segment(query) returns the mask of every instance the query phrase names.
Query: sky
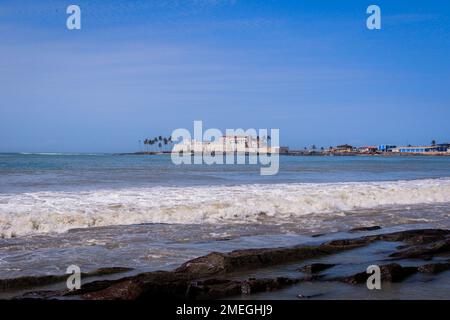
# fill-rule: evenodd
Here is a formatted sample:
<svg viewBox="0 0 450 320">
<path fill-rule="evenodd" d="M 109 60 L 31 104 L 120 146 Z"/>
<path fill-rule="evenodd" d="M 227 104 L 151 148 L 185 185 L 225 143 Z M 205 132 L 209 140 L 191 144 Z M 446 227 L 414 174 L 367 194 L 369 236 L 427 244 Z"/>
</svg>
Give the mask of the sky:
<svg viewBox="0 0 450 320">
<path fill-rule="evenodd" d="M 175 128 L 193 129 L 193 120 L 202 120 L 205 128 L 280 129 L 280 144 L 295 149 L 313 145 L 326 147 L 339 144 L 365 145 L 392 144 L 400 145 L 450 141 L 450 5 L 449 1 L 391 0 L 384 1 L 322 0 L 150 0 L 110 1 L 0 0 L 0 152 L 130 152 L 139 150 L 138 140 L 161 135 L 169 136 Z M 382 30 L 370 30 L 366 27 L 367 7 L 376 3 L 381 9 Z M 66 9 L 71 3 L 81 7 L 81 30 L 68 30 Z"/>
</svg>

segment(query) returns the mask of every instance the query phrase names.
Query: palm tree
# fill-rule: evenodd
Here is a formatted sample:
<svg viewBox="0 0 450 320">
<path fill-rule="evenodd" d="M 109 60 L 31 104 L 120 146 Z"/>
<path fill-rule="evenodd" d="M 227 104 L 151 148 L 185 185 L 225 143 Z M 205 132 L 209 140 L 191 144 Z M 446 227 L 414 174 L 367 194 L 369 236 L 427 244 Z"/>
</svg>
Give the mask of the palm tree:
<svg viewBox="0 0 450 320">
<path fill-rule="evenodd" d="M 436 145 L 436 141 L 434 140 L 432 140 L 431 145 L 434 146 Z"/>
<path fill-rule="evenodd" d="M 311 148 L 312 150 L 316 150 L 317 149 L 316 145 L 313 144 Z"/>
<path fill-rule="evenodd" d="M 168 142 L 170 146 L 169 149 L 170 147 L 170 151 L 172 151 L 172 146 L 171 148 L 172 142 L 172 138 L 170 135 L 168 138 Z"/>
</svg>

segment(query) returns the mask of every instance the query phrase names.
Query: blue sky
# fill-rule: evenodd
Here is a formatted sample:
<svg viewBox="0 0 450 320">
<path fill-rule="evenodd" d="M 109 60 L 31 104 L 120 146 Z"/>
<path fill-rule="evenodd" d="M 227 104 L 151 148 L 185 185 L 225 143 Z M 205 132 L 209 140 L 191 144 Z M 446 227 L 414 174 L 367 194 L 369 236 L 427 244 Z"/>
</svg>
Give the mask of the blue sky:
<svg viewBox="0 0 450 320">
<path fill-rule="evenodd" d="M 257 0 L 53 1 L 1 0 L 0 5 L 0 152 L 123 152 L 137 150 L 139 138 L 168 135 L 176 128 L 192 128 L 193 120 L 203 120 L 205 128 L 280 128 L 281 145 L 299 148 L 312 145 L 325 146 L 347 143 L 358 145 L 385 143 L 404 144 L 426 144 L 433 140 L 450 141 L 450 5 L 448 1 L 381 1 Z M 371 4 L 380 5 L 382 12 L 382 30 L 371 31 L 366 28 L 366 8 Z M 82 30 L 66 30 L 66 7 L 71 4 L 80 5 L 82 12 Z"/>
</svg>

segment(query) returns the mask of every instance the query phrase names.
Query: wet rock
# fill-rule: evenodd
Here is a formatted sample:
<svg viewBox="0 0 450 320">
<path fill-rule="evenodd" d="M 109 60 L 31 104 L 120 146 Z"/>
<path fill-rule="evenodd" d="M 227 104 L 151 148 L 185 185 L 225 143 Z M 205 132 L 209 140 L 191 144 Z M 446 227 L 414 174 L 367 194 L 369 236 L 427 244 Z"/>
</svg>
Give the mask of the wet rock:
<svg viewBox="0 0 450 320">
<path fill-rule="evenodd" d="M 7 279 L 0 279 L 0 290 L 6 290 L 27 288 L 43 286 L 60 282 L 63 282 L 67 280 L 68 274 L 62 275 L 55 275 L 33 276 L 27 276 L 15 278 Z M 108 267 L 106 268 L 102 268 L 89 272 L 85 273 L 81 273 L 81 279 L 86 278 L 127 272 L 133 270 L 132 268 L 114 267 Z"/>
<path fill-rule="evenodd" d="M 305 265 L 297 270 L 305 273 L 317 273 L 324 270 L 328 269 L 335 266 L 336 264 L 315 263 L 314 263 L 313 264 Z"/>
<path fill-rule="evenodd" d="M 448 262 L 446 263 L 439 263 L 429 264 L 423 265 L 418 267 L 418 271 L 422 273 L 430 273 L 434 274 L 449 270 L 450 270 L 450 263 Z"/>
<path fill-rule="evenodd" d="M 25 288 L 44 286 L 45 285 L 61 282 L 67 279 L 67 275 L 63 276 L 50 275 L 46 276 L 27 276 L 15 278 L 7 279 L 0 279 L 0 290 L 3 291 Z"/>
<path fill-rule="evenodd" d="M 227 237 L 225 238 L 220 238 L 214 240 L 216 241 L 229 241 L 233 239 L 228 237 Z"/>
<path fill-rule="evenodd" d="M 445 239 L 450 236 L 450 230 L 438 229 L 419 229 L 417 230 L 413 230 L 401 231 L 387 234 L 383 234 L 374 236 L 368 236 L 372 240 L 391 241 L 400 242 L 404 242 L 408 244 L 414 245 L 430 243 L 440 241 Z"/>
<path fill-rule="evenodd" d="M 317 237 L 321 237 L 327 234 L 323 233 L 319 233 L 321 234 L 315 234 L 311 235 L 311 237 L 316 238 Z"/>
<path fill-rule="evenodd" d="M 296 297 L 300 299 L 308 299 L 320 297 L 324 295 L 323 293 L 319 293 L 317 294 L 308 295 L 298 294 Z"/>
<path fill-rule="evenodd" d="M 134 300 L 140 297 L 144 290 L 144 286 L 143 283 L 135 280 L 127 280 L 112 285 L 102 290 L 92 292 L 83 294 L 82 298 L 86 299 L 95 300 Z"/>
<path fill-rule="evenodd" d="M 297 279 L 292 279 L 284 277 L 278 277 L 275 279 L 251 279 L 246 282 L 250 288 L 250 293 L 266 291 L 270 291 L 280 289 L 286 286 L 288 286 L 299 282 L 299 280 Z"/>
<path fill-rule="evenodd" d="M 415 245 L 409 247 L 405 249 L 392 253 L 390 257 L 405 259 L 418 258 L 428 259 L 437 254 L 446 253 L 450 252 L 450 237 L 443 240 L 438 241 L 430 243 L 430 240 L 426 240 L 425 244 Z"/>
<path fill-rule="evenodd" d="M 237 281 L 227 281 L 229 282 L 219 284 L 206 286 L 201 294 L 194 298 L 199 300 L 210 299 L 218 299 L 231 296 L 235 296 L 241 294 L 241 283 Z"/>
<path fill-rule="evenodd" d="M 433 255 L 450 252 L 450 230 L 436 229 L 421 229 L 417 230 L 413 230 L 401 231 L 392 233 L 361 237 L 352 239 L 342 239 L 329 241 L 326 244 L 333 246 L 352 246 L 350 245 L 364 246 L 368 245 L 376 241 L 403 242 L 407 244 L 407 246 L 402 246 L 398 248 L 398 251 L 390 255 L 390 257 L 399 259 L 410 258 L 416 258 L 429 259 L 433 257 Z"/>
<path fill-rule="evenodd" d="M 271 266 L 288 262 L 303 260 L 323 256 L 358 247 L 361 245 L 352 243 L 350 244 L 336 244 L 330 245 L 326 244 L 317 246 L 299 246 L 283 248 L 274 248 L 256 249 L 238 250 L 227 253 L 222 253 L 214 252 L 202 257 L 191 260 L 181 265 L 175 272 L 182 273 L 188 273 L 198 277 L 203 276 L 208 276 L 258 268 Z"/>
<path fill-rule="evenodd" d="M 321 274 L 313 274 L 332 266 L 328 264 L 311 264 L 305 267 L 305 271 L 310 270 L 311 274 L 309 278 L 298 279 L 280 278 L 237 280 L 226 279 L 231 273 L 278 265 L 285 263 L 317 258 L 368 245 L 376 241 L 403 242 L 409 246 L 397 249 L 393 257 L 422 257 L 449 252 L 450 230 L 432 229 L 423 229 L 397 232 L 350 239 L 333 240 L 320 245 L 306 245 L 290 247 L 238 250 L 227 253 L 213 252 L 207 255 L 188 261 L 173 271 L 160 271 L 150 272 L 115 280 L 94 281 L 89 283 L 83 284 L 80 290 L 72 291 L 32 292 L 21 296 L 26 299 L 48 299 L 69 296 L 76 298 L 101 300 L 170 299 L 196 300 L 201 299 L 215 299 L 270 290 L 276 290 L 301 281 L 314 281 L 321 280 Z M 385 281 L 398 282 L 417 272 L 419 268 L 413 267 L 403 267 L 398 264 L 392 263 L 381 267 L 381 278 Z M 331 279 L 348 283 L 365 283 L 369 275 L 365 271 L 351 276 Z M 420 272 L 437 272 L 449 267 L 435 264 L 435 266 L 423 265 Z M 110 269 L 99 269 L 101 274 L 107 274 L 115 271 Z"/>
<path fill-rule="evenodd" d="M 105 268 L 100 268 L 91 272 L 86 273 L 82 273 L 82 276 L 89 277 L 100 276 L 113 274 L 122 273 L 128 272 L 134 270 L 133 268 L 123 267 L 103 267 Z"/>
<path fill-rule="evenodd" d="M 386 265 L 380 266 L 381 276 L 381 281 L 396 282 L 400 282 L 406 278 L 417 272 L 417 267 L 402 267 L 401 265 L 394 263 Z M 362 272 L 346 277 L 339 277 L 332 280 L 335 280 L 345 282 L 345 283 L 356 284 L 366 283 L 367 279 L 371 275 L 365 272 Z"/>
<path fill-rule="evenodd" d="M 83 285 L 81 289 L 68 293 L 68 295 L 77 295 L 84 299 L 101 300 L 130 300 L 150 298 L 153 299 L 164 299 L 169 298 L 184 299 L 191 280 L 187 275 L 166 271 L 156 271 L 141 274 L 134 276 L 116 280 L 106 281 L 96 281 Z"/>
<path fill-rule="evenodd" d="M 80 296 L 84 299 L 95 300 L 127 300 L 150 299 L 162 299 L 166 298 L 191 300 L 218 299 L 243 294 L 248 295 L 259 292 L 277 290 L 287 286 L 298 282 L 298 279 L 281 278 L 269 279 L 252 279 L 241 281 L 237 280 L 219 279 L 214 278 L 201 281 L 190 281 L 178 280 L 170 282 L 158 282 L 152 281 L 148 282 L 143 279 L 129 279 L 116 283 L 98 291 L 88 292 Z"/>
<path fill-rule="evenodd" d="M 209 254 L 189 261 L 183 264 L 175 270 L 175 272 L 182 273 L 189 273 L 201 275 L 207 275 L 220 273 L 225 272 L 227 267 L 225 254 L 216 252 L 213 252 Z"/>
<path fill-rule="evenodd" d="M 341 247 L 360 247 L 365 246 L 377 240 L 364 237 L 363 238 L 347 239 L 343 239 L 333 240 L 326 243 L 327 245 Z"/>
<path fill-rule="evenodd" d="M 29 292 L 23 294 L 14 298 L 13 300 L 39 300 L 54 299 L 62 295 L 60 291 L 42 290 L 41 291 Z"/>
<path fill-rule="evenodd" d="M 247 280 L 241 281 L 232 281 L 221 283 L 221 282 L 214 284 L 206 284 L 205 289 L 203 295 L 197 297 L 201 299 L 222 298 L 240 294 L 248 295 L 260 292 L 278 290 L 285 287 L 293 284 L 298 283 L 299 279 L 292 279 L 283 277 L 279 277 L 274 279 L 269 278 L 259 279 L 252 278 Z"/>
<path fill-rule="evenodd" d="M 369 226 L 365 227 L 358 227 L 350 229 L 349 232 L 357 232 L 368 231 L 372 231 L 381 229 L 381 227 L 379 226 Z"/>
<path fill-rule="evenodd" d="M 398 264 L 394 263 L 386 265 L 380 267 L 381 271 L 381 279 L 385 281 L 394 282 L 400 282 L 406 278 L 417 272 L 417 268 L 415 267 L 410 267 L 408 266 L 404 267 Z"/>
<path fill-rule="evenodd" d="M 340 277 L 332 279 L 331 280 L 343 282 L 351 284 L 358 284 L 365 283 L 367 280 L 369 275 L 365 272 L 361 272 L 350 276 Z"/>
</svg>

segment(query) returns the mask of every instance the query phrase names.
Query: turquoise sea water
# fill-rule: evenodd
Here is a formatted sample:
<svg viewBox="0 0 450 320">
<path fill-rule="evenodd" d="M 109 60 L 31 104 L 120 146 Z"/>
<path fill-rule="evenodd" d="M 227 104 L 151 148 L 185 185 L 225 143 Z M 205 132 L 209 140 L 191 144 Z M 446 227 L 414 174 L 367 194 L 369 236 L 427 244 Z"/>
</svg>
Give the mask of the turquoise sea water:
<svg viewBox="0 0 450 320">
<path fill-rule="evenodd" d="M 405 180 L 450 177 L 450 157 L 388 157 L 340 156 L 330 157 L 308 156 L 299 157 L 287 156 L 280 156 L 280 172 L 273 176 L 260 176 L 259 165 L 174 165 L 169 155 L 138 156 L 134 155 L 83 154 L 0 154 L 0 193 L 41 191 L 48 190 L 89 190 L 101 188 L 113 188 L 167 186 L 222 185 L 265 183 L 313 183 L 336 182 L 380 181 Z"/>
<path fill-rule="evenodd" d="M 0 278 L 42 274 L 63 274 L 68 265 L 78 264 L 84 272 L 107 266 L 127 266 L 139 270 L 170 269 L 189 259 L 216 250 L 226 251 L 243 248 L 291 245 L 302 241 L 304 235 L 347 230 L 356 226 L 379 225 L 386 227 L 450 227 L 450 157 L 312 157 L 280 156 L 280 173 L 273 176 L 260 176 L 258 165 L 173 165 L 169 155 L 141 156 L 132 155 L 30 154 L 0 154 Z"/>
</svg>

